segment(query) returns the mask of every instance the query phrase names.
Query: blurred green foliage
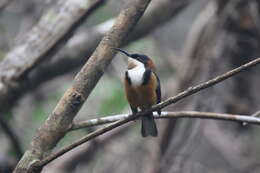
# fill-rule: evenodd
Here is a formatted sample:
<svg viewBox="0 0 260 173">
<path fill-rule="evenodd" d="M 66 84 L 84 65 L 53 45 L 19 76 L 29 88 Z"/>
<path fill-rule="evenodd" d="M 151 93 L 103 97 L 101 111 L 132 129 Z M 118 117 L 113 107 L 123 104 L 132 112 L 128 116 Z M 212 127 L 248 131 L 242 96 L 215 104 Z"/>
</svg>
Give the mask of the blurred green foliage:
<svg viewBox="0 0 260 173">
<path fill-rule="evenodd" d="M 116 114 L 121 113 L 127 104 L 126 97 L 125 99 L 124 89 L 121 87 L 116 86 L 114 87 L 110 87 L 110 89 L 111 89 L 102 102 L 99 109 L 99 114 L 103 115 Z"/>
<path fill-rule="evenodd" d="M 140 53 L 144 52 L 149 48 L 151 48 L 152 44 L 152 40 L 147 37 L 148 38 L 140 39 L 139 40 L 132 43 L 127 47 L 127 50 L 130 52 L 135 52 Z"/>
<path fill-rule="evenodd" d="M 104 22 L 109 19 L 113 17 L 113 13 L 112 9 L 111 9 L 107 6 L 106 5 L 99 8 L 88 18 L 87 23 L 91 25 L 94 25 Z"/>
<path fill-rule="evenodd" d="M 42 124 L 46 118 L 46 113 L 44 107 L 45 106 L 41 103 L 37 103 L 34 105 L 33 116 L 34 122 L 38 124 Z"/>
</svg>

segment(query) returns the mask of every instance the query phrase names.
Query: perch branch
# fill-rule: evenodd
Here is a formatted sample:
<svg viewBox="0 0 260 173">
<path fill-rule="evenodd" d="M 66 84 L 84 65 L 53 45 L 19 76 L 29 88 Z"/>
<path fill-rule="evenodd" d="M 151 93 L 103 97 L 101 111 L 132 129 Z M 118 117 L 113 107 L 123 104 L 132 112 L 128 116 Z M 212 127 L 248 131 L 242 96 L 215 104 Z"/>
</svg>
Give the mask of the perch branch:
<svg viewBox="0 0 260 173">
<path fill-rule="evenodd" d="M 160 103 L 154 106 L 149 110 L 148 110 L 131 115 L 123 119 L 117 121 L 97 130 L 89 134 L 72 144 L 68 146 L 63 148 L 57 152 L 52 154 L 51 155 L 36 163 L 34 166 L 40 168 L 67 152 L 84 143 L 111 130 L 124 124 L 130 122 L 130 121 L 154 111 L 161 109 L 169 105 L 177 102 L 189 96 L 202 90 L 212 86 L 225 80 L 247 69 L 260 63 L 260 58 L 258 58 L 254 60 L 237 68 L 227 72 L 212 79 L 197 85 L 193 87 L 191 87 L 173 97 L 171 97 Z M 233 117 L 233 121 L 239 121 L 236 116 L 231 116 Z M 259 119 L 255 119 L 255 121 L 258 120 Z"/>
<path fill-rule="evenodd" d="M 191 118 L 212 119 L 227 120 L 234 121 L 250 123 L 260 125 L 260 118 L 255 117 L 246 115 L 225 114 L 221 113 L 204 112 L 190 111 L 181 111 L 179 112 L 162 112 L 161 116 L 154 112 L 154 118 L 157 119 L 178 118 Z M 99 118 L 83 121 L 77 122 L 79 123 L 74 123 L 70 129 L 68 130 L 75 130 L 83 128 L 91 127 L 110 123 L 123 119 L 125 119 L 131 116 L 130 114 L 118 114 L 120 115 L 116 115 Z"/>
<path fill-rule="evenodd" d="M 251 117 L 259 117 L 260 115 L 260 110 L 256 112 L 251 115 Z M 243 126 L 245 126 L 249 123 L 245 121 L 245 122 L 242 123 Z"/>
</svg>

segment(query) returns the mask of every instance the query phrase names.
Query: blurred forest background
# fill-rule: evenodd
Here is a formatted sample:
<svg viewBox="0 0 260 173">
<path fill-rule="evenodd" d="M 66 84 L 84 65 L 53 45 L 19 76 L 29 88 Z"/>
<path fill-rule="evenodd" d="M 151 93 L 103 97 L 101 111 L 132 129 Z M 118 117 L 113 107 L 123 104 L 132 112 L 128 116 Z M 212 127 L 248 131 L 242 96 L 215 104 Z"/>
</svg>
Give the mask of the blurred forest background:
<svg viewBox="0 0 260 173">
<path fill-rule="evenodd" d="M 132 53 L 140 53 L 148 55 L 153 59 L 157 67 L 157 72 L 161 80 L 163 99 L 167 98 L 191 86 L 207 80 L 260 56 L 260 0 L 153 0 L 145 13 L 144 18 L 149 20 L 139 22 L 136 29 L 144 27 L 143 33 L 137 34 L 128 40 L 124 48 Z M 156 173 L 200 173 L 204 172 L 221 173 L 260 173 L 260 142 L 259 138 L 260 128 L 254 125 L 243 126 L 239 123 L 211 120 L 190 119 L 157 120 L 159 134 L 158 138 L 142 138 L 140 134 L 140 122 L 130 123 L 97 138 L 75 149 L 47 165 L 42 172 L 47 173 L 83 173 L 87 172 L 100 173 L 110 172 L 117 173 L 131 173 L 135 172 Z M 92 13 L 86 21 L 82 22 L 74 33 L 68 36 L 68 41 L 64 42 L 42 61 L 29 70 L 24 88 L 18 92 L 14 94 L 13 100 L 3 101 L 1 106 L 0 157 L 0 173 L 8 173 L 12 171 L 23 153 L 28 147 L 36 131 L 47 118 L 65 91 L 70 85 L 76 74 L 93 51 L 100 37 L 98 33 L 108 30 L 112 19 L 117 16 L 126 0 L 108 0 Z M 175 105 L 167 107 L 164 111 L 188 110 L 250 115 L 260 109 L 260 68 L 256 67 L 186 99 Z M 23 44 L 27 33 L 34 27 L 47 10 L 53 7 L 59 1 L 53 0 L 0 0 L 0 60 L 4 59 L 8 53 L 17 45 Z M 117 114 L 130 112 L 124 93 L 122 82 L 126 65 L 126 58 L 118 54 L 110 65 L 105 73 L 76 117 L 76 121 Z M 57 147 L 67 145 L 96 128 L 96 127 L 74 131 L 65 136 Z M 13 140 L 10 131 L 14 133 Z"/>
</svg>

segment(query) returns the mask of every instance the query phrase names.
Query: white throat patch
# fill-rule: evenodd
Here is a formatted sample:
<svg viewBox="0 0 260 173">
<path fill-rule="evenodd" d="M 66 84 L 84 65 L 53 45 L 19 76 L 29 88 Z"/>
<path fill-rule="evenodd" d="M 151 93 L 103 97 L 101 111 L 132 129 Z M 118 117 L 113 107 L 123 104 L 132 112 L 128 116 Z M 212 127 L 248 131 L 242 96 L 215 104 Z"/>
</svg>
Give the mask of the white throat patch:
<svg viewBox="0 0 260 173">
<path fill-rule="evenodd" d="M 130 78 L 132 86 L 138 87 L 136 86 L 141 86 L 143 82 L 143 76 L 145 72 L 145 69 L 144 64 L 136 60 L 133 60 L 136 65 L 137 66 L 133 68 L 128 70 L 128 77 Z"/>
</svg>

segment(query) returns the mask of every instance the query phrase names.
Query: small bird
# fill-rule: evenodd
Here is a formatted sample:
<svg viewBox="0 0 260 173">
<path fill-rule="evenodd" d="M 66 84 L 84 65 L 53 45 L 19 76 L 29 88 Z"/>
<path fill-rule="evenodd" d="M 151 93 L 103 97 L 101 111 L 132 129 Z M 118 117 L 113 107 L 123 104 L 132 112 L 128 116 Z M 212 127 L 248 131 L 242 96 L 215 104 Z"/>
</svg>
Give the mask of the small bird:
<svg viewBox="0 0 260 173">
<path fill-rule="evenodd" d="M 161 102 L 161 94 L 160 81 L 158 77 L 155 72 L 155 67 L 153 62 L 148 56 L 140 54 L 130 54 L 123 50 L 118 48 L 113 48 L 113 49 L 123 53 L 128 57 L 128 68 L 125 74 L 125 81 L 124 81 L 126 96 L 131 108 L 133 113 L 137 113 L 139 107 L 142 111 L 148 109 L 153 105 Z M 147 115 L 142 116 L 142 122 L 141 133 L 143 137 L 152 136 L 156 137 L 158 133 L 155 121 L 152 113 Z M 158 114 L 161 115 L 161 110 L 157 110 Z"/>
</svg>

